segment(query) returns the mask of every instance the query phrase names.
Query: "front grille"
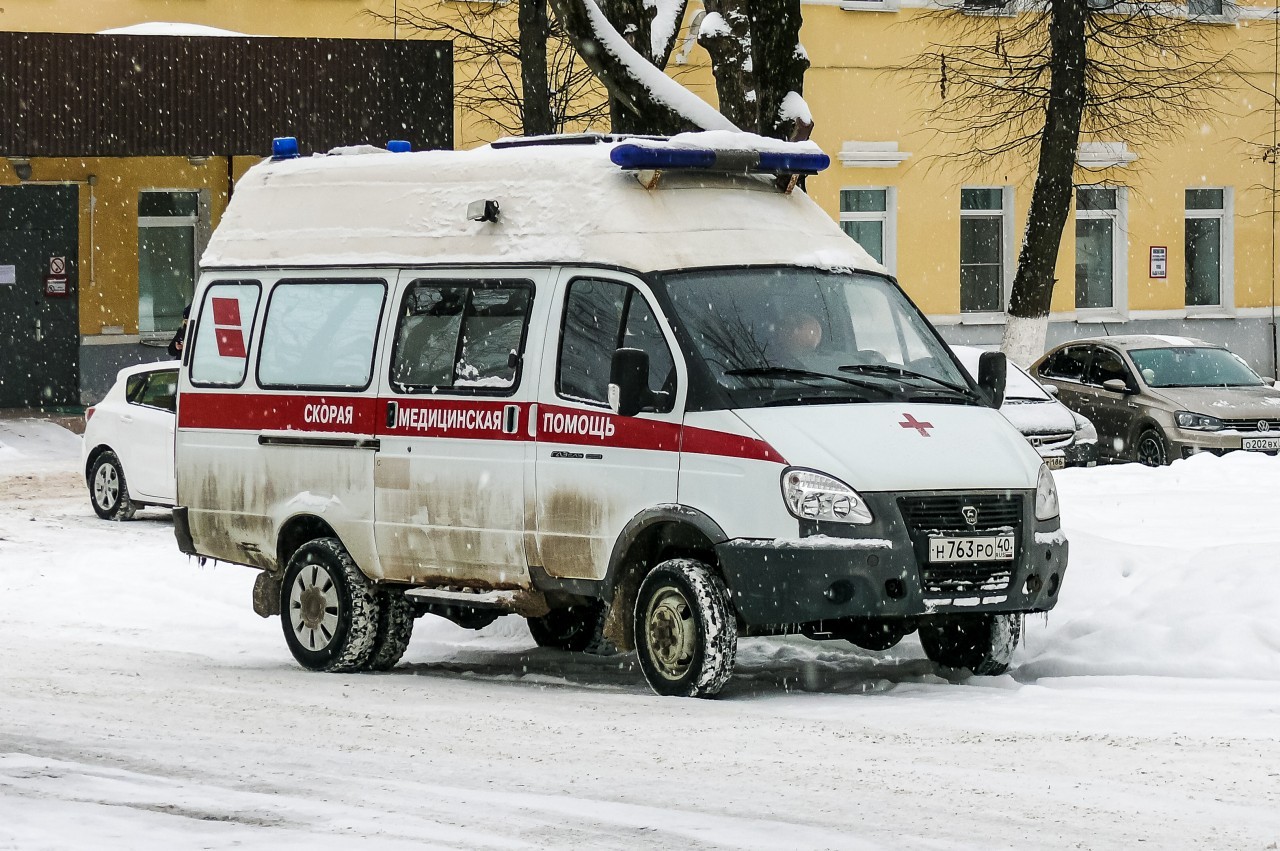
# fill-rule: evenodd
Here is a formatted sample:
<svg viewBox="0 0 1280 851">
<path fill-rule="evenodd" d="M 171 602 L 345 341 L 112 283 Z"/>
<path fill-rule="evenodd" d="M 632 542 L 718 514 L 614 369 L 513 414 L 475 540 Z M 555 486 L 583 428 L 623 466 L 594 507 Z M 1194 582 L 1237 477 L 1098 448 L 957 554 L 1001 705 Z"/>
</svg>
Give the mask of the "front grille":
<svg viewBox="0 0 1280 851">
<path fill-rule="evenodd" d="M 1012 580 L 1012 571 L 1007 562 L 997 565 L 987 564 L 962 564 L 924 565 L 921 569 L 922 590 L 925 597 L 968 597 L 994 594 L 1007 590 Z"/>
<path fill-rule="evenodd" d="M 923 597 L 934 600 L 953 600 L 980 598 L 988 602 L 997 602 L 990 597 L 1007 591 L 1011 584 L 1016 560 L 1011 562 L 965 562 L 946 564 L 933 564 L 928 561 L 928 538 L 932 535 L 961 535 L 988 534 L 1012 531 L 1020 541 L 1023 522 L 1024 495 L 1017 493 L 980 493 L 907 496 L 898 498 L 899 507 L 916 551 Z M 977 510 L 975 521 L 972 525 L 965 518 L 965 508 Z"/>
<path fill-rule="evenodd" d="M 1250 419 L 1226 419 L 1222 420 L 1226 428 L 1244 432 L 1275 432 L 1276 436 L 1280 436 L 1280 419 L 1265 419 L 1254 418 Z M 1266 423 L 1266 428 L 1259 428 L 1260 423 Z"/>
<path fill-rule="evenodd" d="M 1027 435 L 1026 438 L 1030 444 L 1034 447 L 1058 448 L 1059 446 L 1069 444 L 1075 435 L 1070 432 L 1064 432 L 1062 433 L 1052 433 Z"/>
<path fill-rule="evenodd" d="M 1012 528 L 1016 531 L 1022 524 L 1023 494 L 983 494 L 952 494 L 899 497 L 899 509 L 914 540 L 917 535 L 956 533 L 970 534 L 976 531 L 990 531 Z M 977 510 L 976 523 L 970 524 L 964 517 L 965 507 Z"/>
</svg>

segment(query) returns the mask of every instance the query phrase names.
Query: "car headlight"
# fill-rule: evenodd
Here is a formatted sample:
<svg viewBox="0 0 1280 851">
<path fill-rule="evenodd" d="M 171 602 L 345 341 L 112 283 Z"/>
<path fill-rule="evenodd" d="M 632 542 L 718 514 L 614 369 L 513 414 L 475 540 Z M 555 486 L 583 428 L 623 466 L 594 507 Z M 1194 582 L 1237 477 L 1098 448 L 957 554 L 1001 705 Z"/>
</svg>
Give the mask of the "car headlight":
<svg viewBox="0 0 1280 851">
<path fill-rule="evenodd" d="M 1059 498 L 1054 479 L 1048 467 L 1042 463 L 1039 471 L 1036 492 L 1036 502 L 1035 513 L 1037 520 L 1049 520 L 1059 516 Z"/>
<path fill-rule="evenodd" d="M 788 468 L 782 472 L 781 485 L 784 498 L 790 512 L 799 519 L 804 520 L 858 524 L 868 524 L 874 520 L 868 506 L 856 491 L 837 479 L 815 471 L 798 468 Z"/>
<path fill-rule="evenodd" d="M 1094 425 L 1090 420 L 1072 411 L 1072 415 L 1075 423 L 1075 429 L 1074 442 L 1078 444 L 1083 443 L 1096 443 L 1098 439 L 1098 434 Z"/>
<path fill-rule="evenodd" d="M 1224 424 L 1219 418 L 1186 411 L 1180 411 L 1175 414 L 1176 423 L 1179 428 L 1191 430 L 1216 431 L 1224 428 Z"/>
</svg>

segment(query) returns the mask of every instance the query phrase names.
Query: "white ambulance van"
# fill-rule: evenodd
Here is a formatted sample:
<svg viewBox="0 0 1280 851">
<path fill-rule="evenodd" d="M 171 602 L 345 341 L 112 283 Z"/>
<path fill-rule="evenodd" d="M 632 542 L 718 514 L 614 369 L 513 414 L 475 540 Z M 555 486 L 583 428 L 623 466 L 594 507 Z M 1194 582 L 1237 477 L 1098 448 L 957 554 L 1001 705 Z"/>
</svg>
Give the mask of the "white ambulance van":
<svg viewBox="0 0 1280 851">
<path fill-rule="evenodd" d="M 663 139 L 590 137 L 509 141 L 472 151 L 399 153 L 364 147 L 299 159 L 290 139 L 244 177 L 204 256 L 179 385 L 176 534 L 184 552 L 259 569 L 253 603 L 260 616 L 280 615 L 287 644 L 301 666 L 324 671 L 386 670 L 403 654 L 416 616 L 431 613 L 477 629 L 508 613 L 525 617 L 540 646 L 634 650 L 650 687 L 662 695 L 714 696 L 732 674 L 738 636 L 794 633 L 884 650 L 916 630 L 929 659 L 988 675 L 1007 669 L 1025 614 L 1054 607 L 1067 562 L 1053 477 L 1020 434 L 999 414 L 1004 360 L 991 354 L 975 383 L 896 283 L 793 183 L 828 163 L 818 149 L 717 133 Z"/>
</svg>

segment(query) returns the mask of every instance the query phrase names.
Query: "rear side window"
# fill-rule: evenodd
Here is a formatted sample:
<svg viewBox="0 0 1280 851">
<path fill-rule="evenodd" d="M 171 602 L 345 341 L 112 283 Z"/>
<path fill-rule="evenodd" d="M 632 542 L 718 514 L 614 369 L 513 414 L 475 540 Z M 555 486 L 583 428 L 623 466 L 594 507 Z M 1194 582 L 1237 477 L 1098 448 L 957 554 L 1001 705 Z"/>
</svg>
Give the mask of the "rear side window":
<svg viewBox="0 0 1280 851">
<path fill-rule="evenodd" d="M 209 286 L 205 292 L 193 341 L 193 352 L 190 362 L 190 378 L 193 385 L 234 387 L 243 384 L 246 372 L 249 345 L 252 338 L 261 291 L 261 285 L 255 281 L 220 281 Z"/>
<path fill-rule="evenodd" d="M 368 387 L 372 377 L 375 346 L 387 285 L 380 279 L 309 279 L 305 280 L 282 280 L 272 292 L 268 304 L 258 365 L 258 384 L 265 388 L 302 388 L 358 391 Z"/>
<path fill-rule="evenodd" d="M 1045 377 L 1062 379 L 1074 381 L 1082 381 L 1085 368 L 1089 359 L 1089 350 L 1085 347 L 1074 347 L 1059 351 L 1044 362 L 1038 372 Z"/>
<path fill-rule="evenodd" d="M 150 373 L 142 376 L 136 376 L 145 380 L 137 384 L 136 391 L 130 393 L 129 401 L 139 405 L 155 408 L 172 412 L 176 411 L 177 370 L 164 370 Z"/>
<path fill-rule="evenodd" d="M 1108 349 L 1097 349 L 1089 371 L 1088 383 L 1100 386 L 1107 380 L 1118 379 L 1129 383 L 1128 372 L 1119 354 Z"/>
<path fill-rule="evenodd" d="M 661 411 L 669 411 L 674 403 L 675 377 L 673 357 L 654 313 L 640 292 L 631 287 L 611 281 L 584 278 L 572 281 L 566 294 L 564 321 L 559 354 L 556 390 L 564 398 L 607 405 L 609 379 L 613 354 L 620 347 L 639 348 L 649 355 L 649 390 L 671 392 Z"/>
<path fill-rule="evenodd" d="M 508 395 L 518 386 L 521 360 L 533 290 L 532 282 L 493 280 L 459 282 L 435 280 L 415 280 L 406 291 L 399 314 L 389 380 L 396 391 L 404 393 L 450 392 L 477 395 Z"/>
</svg>

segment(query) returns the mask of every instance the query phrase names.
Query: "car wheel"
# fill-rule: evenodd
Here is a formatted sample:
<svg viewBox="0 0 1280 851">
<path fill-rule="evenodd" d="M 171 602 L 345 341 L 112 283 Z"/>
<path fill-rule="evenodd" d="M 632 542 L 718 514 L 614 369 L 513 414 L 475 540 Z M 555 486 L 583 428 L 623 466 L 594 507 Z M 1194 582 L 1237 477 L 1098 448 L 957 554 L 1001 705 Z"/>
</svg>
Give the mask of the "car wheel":
<svg viewBox="0 0 1280 851">
<path fill-rule="evenodd" d="M 379 595 L 380 607 L 377 630 L 368 668 L 374 671 L 388 671 L 399 662 L 407 648 L 411 638 L 414 624 L 414 615 L 413 606 L 403 594 L 398 592 L 381 592 Z"/>
<path fill-rule="evenodd" d="M 528 626 L 531 634 L 538 646 L 580 652 L 588 648 L 596 636 L 600 622 L 601 610 L 598 605 L 584 605 L 552 610 L 545 616 L 528 618 Z"/>
<path fill-rule="evenodd" d="M 89 486 L 92 504 L 96 514 L 103 519 L 115 521 L 129 520 L 135 516 L 136 508 L 130 498 L 122 465 L 114 452 L 108 450 L 99 455 L 92 466 L 89 477 Z"/>
<path fill-rule="evenodd" d="M 945 667 L 961 669 L 966 668 L 978 675 L 999 675 L 1007 671 L 1021 635 L 1023 616 L 1019 614 L 958 615 L 942 616 L 920 625 L 919 638 L 926 655 L 930 660 Z"/>
<path fill-rule="evenodd" d="M 1147 466 L 1156 467 L 1163 466 L 1169 463 L 1165 442 L 1162 434 L 1157 428 L 1147 428 L 1139 435 L 1135 448 L 1135 456 L 1137 461 Z"/>
<path fill-rule="evenodd" d="M 337 538 L 321 538 L 306 543 L 293 554 L 285 571 L 281 588 L 281 618 L 286 641 L 295 659 L 305 668 L 316 671 L 353 672 L 367 667 L 372 660 L 379 626 L 381 602 L 372 584 L 359 569 Z"/>
<path fill-rule="evenodd" d="M 687 559 L 674 559 L 660 563 L 645 578 L 639 587 L 634 614 L 634 631 L 639 662 L 648 683 L 657 694 L 668 696 L 709 697 L 718 693 L 732 674 L 737 648 L 737 622 L 724 584 L 704 563 Z"/>
</svg>

